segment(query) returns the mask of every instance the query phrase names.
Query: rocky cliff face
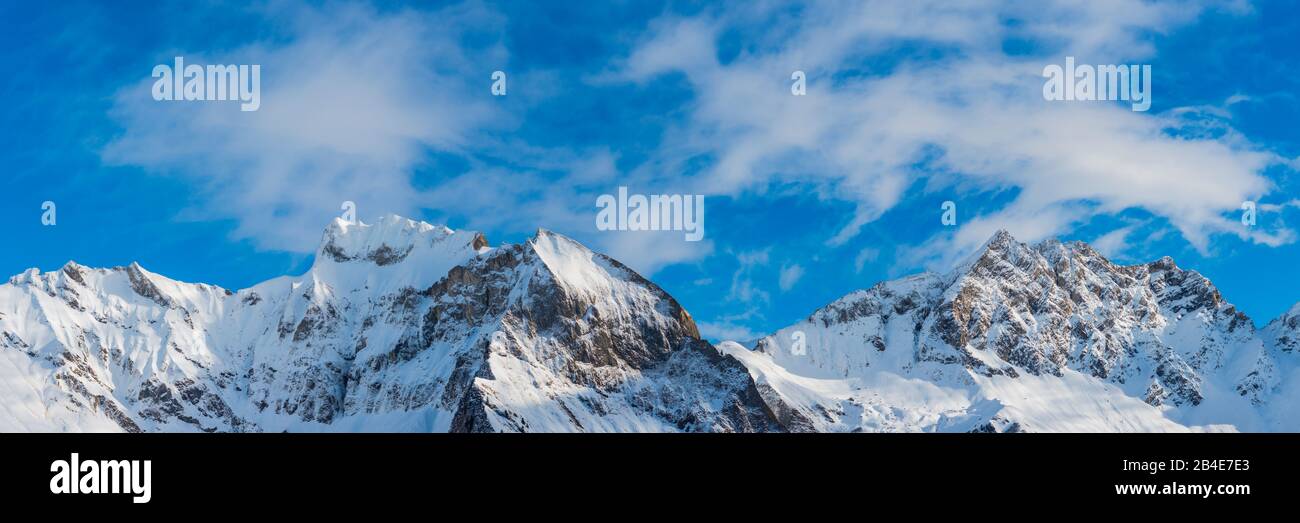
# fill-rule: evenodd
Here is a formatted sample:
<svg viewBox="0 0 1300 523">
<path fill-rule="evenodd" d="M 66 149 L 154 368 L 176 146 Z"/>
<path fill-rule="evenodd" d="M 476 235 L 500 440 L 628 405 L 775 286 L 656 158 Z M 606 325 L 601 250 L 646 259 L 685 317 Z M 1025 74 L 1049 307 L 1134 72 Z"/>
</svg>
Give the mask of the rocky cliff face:
<svg viewBox="0 0 1300 523">
<path fill-rule="evenodd" d="M 1169 257 L 1144 265 L 1117 266 L 1085 244 L 1050 241 L 1028 247 L 1000 231 L 975 256 L 947 275 L 926 274 L 883 284 L 845 296 L 805 320 L 758 342 L 756 355 L 747 356 L 730 347 L 729 352 L 746 359 L 763 389 L 803 377 L 846 380 L 849 388 L 884 379 L 915 380 L 933 386 L 952 403 L 918 401 L 914 398 L 880 399 L 880 387 L 866 398 L 852 393 L 819 394 L 817 388 L 767 396 L 801 405 L 803 416 L 820 429 L 865 429 L 941 430 L 965 427 L 953 421 L 959 419 L 973 430 L 1165 430 L 1168 423 L 1204 425 L 1229 424 L 1243 430 L 1270 430 L 1295 423 L 1295 417 L 1268 414 L 1295 359 L 1286 350 L 1295 330 L 1294 316 L 1278 319 L 1262 334 L 1199 273 L 1179 268 Z M 863 404 L 876 407 L 879 412 L 861 412 Z M 1087 385 L 1058 387 L 1073 380 Z"/>
<path fill-rule="evenodd" d="M 0 369 L 7 387 L 0 425 L 11 430 L 202 430 L 206 431 L 323 430 L 500 431 L 782 431 L 742 364 L 700 339 L 692 318 L 668 294 L 620 264 L 560 235 L 543 230 L 523 245 L 489 247 L 484 237 L 390 216 L 373 225 L 334 222 L 325 232 L 315 265 L 303 277 L 275 279 L 239 292 L 169 280 L 137 266 L 94 270 L 71 264 L 54 273 L 27 272 L 0 287 Z"/>
</svg>

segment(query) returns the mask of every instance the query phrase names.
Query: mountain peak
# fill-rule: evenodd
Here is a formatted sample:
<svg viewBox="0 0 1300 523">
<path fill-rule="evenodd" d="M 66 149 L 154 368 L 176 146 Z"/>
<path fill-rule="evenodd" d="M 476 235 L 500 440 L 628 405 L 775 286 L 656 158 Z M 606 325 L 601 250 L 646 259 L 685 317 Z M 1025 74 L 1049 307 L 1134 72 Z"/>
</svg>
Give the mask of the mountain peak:
<svg viewBox="0 0 1300 523">
<path fill-rule="evenodd" d="M 346 221 L 336 217 L 327 227 L 323 234 L 321 244 L 317 251 L 318 261 L 348 262 L 358 260 L 369 260 L 381 266 L 393 264 L 402 260 L 416 247 L 432 245 L 456 232 L 447 227 L 409 219 L 393 214 L 385 214 L 372 223 Z"/>
<path fill-rule="evenodd" d="M 976 250 L 976 258 L 986 253 L 992 252 L 1003 253 L 1022 245 L 1014 237 L 1010 232 L 1005 229 L 998 229 L 984 244 L 982 247 Z"/>
<path fill-rule="evenodd" d="M 596 262 L 598 255 L 580 243 L 563 235 L 544 229 L 538 229 L 536 235 L 528 241 L 528 245 L 546 267 L 557 277 L 578 289 L 597 294 L 605 291 L 609 285 L 610 277 L 607 273 L 607 268 Z"/>
<path fill-rule="evenodd" d="M 1166 270 L 1179 269 L 1173 258 L 1169 256 L 1163 256 L 1157 260 L 1146 264 L 1151 268 L 1161 270 Z"/>
<path fill-rule="evenodd" d="M 20 273 L 12 276 L 8 279 L 8 284 L 13 285 L 21 285 L 33 283 L 40 275 L 40 270 L 37 268 L 30 268 Z"/>
<path fill-rule="evenodd" d="M 530 243 L 535 243 L 539 241 L 547 241 L 551 242 L 558 241 L 575 244 L 586 250 L 586 246 L 576 240 L 565 235 L 546 228 L 537 228 L 533 236 L 527 241 Z"/>
<path fill-rule="evenodd" d="M 380 216 L 371 222 L 355 221 L 348 221 L 340 217 L 334 218 L 327 226 L 325 232 L 326 237 L 364 237 L 382 236 L 391 237 L 404 234 L 410 236 L 443 233 L 448 234 L 453 231 L 446 227 L 404 217 L 391 213 Z"/>
<path fill-rule="evenodd" d="M 233 294 L 215 286 L 177 282 L 143 269 L 138 263 L 84 273 L 70 264 L 62 273 L 24 273 L 32 285 L 0 286 L 0 350 L 5 362 L 28 358 L 30 362 L 0 367 L 0 379 L 24 384 L 12 405 L 46 405 L 46 409 L 0 409 L 0 431 L 22 426 L 91 430 L 295 431 L 299 430 L 450 431 L 782 431 L 741 362 L 723 356 L 701 339 L 690 315 L 666 292 L 619 263 L 546 228 L 524 244 L 488 249 L 484 236 L 389 215 L 369 223 L 335 220 L 326 227 L 316 263 L 304 275 L 279 277 Z"/>
<path fill-rule="evenodd" d="M 1001 244 L 1009 242 L 1014 242 L 1016 241 L 1013 235 L 1007 230 L 1003 228 L 1000 228 L 992 235 L 989 241 L 990 244 Z"/>
<path fill-rule="evenodd" d="M 999 229 L 979 248 L 975 250 L 963 261 L 956 266 L 954 272 L 958 274 L 968 273 L 977 267 L 1001 259 L 1010 259 L 1017 258 L 1017 252 L 1028 248 L 1020 243 L 1005 229 Z"/>
</svg>

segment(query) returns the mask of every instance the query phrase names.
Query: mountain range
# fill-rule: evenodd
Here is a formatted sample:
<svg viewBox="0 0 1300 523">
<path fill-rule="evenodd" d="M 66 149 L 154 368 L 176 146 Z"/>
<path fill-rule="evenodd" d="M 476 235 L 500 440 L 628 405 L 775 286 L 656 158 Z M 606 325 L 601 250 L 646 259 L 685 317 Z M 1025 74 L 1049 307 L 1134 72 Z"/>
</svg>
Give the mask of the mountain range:
<svg viewBox="0 0 1300 523">
<path fill-rule="evenodd" d="M 0 286 L 0 431 L 128 431 L 709 432 L 864 431 L 1060 432 L 1127 431 L 1300 431 L 1300 304 L 1262 329 L 1227 301 L 1208 279 L 1165 258 L 1143 265 L 1117 266 L 1083 242 L 1022 244 L 1003 231 L 948 274 L 924 273 L 853 292 L 751 345 L 703 340 L 690 314 L 664 290 L 620 263 L 555 232 L 540 230 L 523 244 L 491 246 L 484 236 L 389 215 L 371 224 L 334 220 L 325 230 L 311 269 L 299 277 L 279 277 L 239 291 L 172 280 L 133 265 L 103 269 L 69 263 L 55 272 L 26 271 Z"/>
</svg>

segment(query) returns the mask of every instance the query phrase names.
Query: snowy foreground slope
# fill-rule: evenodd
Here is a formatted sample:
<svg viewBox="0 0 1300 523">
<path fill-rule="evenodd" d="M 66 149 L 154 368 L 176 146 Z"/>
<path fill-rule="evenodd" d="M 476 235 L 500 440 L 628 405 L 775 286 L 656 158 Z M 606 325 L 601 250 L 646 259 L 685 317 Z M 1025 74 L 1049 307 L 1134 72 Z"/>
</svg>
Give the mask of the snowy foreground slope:
<svg viewBox="0 0 1300 523">
<path fill-rule="evenodd" d="M 490 248 L 482 236 L 390 216 L 371 226 L 335 221 L 326 231 L 314 265 L 304 276 L 278 278 L 239 292 L 173 281 L 135 266 L 95 270 L 73 264 L 51 273 L 26 272 L 0 287 L 0 430 L 19 431 L 780 431 L 743 366 L 699 339 L 693 320 L 669 295 L 625 267 L 558 234 L 542 231 L 524 244 Z"/>
<path fill-rule="evenodd" d="M 1001 232 L 976 256 L 948 275 L 918 275 L 853 293 L 747 349 L 729 341 L 716 347 L 701 339 L 690 316 L 670 295 L 617 262 L 545 229 L 521 245 L 490 247 L 482 235 L 389 216 L 372 225 L 335 221 L 325 231 L 312 268 L 302 276 L 277 278 L 238 292 L 207 285 L 177 282 L 135 266 L 96 270 L 71 263 L 54 272 L 27 271 L 0 285 L 0 431 L 1072 431 L 1300 430 L 1294 406 L 1300 405 L 1300 306 L 1258 331 L 1203 278 L 1166 260 L 1132 267 L 1115 266 L 1085 245 L 1050 242 L 1029 248 Z"/>
<path fill-rule="evenodd" d="M 744 362 L 779 419 L 788 426 L 821 431 L 1174 431 L 1197 430 L 1300 431 L 1300 305 L 1259 331 L 1200 274 L 1180 268 L 1169 258 L 1137 266 L 1117 266 L 1083 243 L 1046 242 L 1028 247 L 1000 231 L 972 258 L 948 274 L 924 274 L 885 283 L 847 295 L 799 322 L 757 342 L 753 351 L 727 341 L 718 348 Z"/>
</svg>

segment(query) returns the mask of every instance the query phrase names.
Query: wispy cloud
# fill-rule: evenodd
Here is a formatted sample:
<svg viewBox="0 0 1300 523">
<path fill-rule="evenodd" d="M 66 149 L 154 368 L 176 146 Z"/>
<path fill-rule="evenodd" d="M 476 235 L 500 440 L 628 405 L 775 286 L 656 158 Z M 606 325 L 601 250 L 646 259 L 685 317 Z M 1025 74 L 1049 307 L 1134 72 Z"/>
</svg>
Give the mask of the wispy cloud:
<svg viewBox="0 0 1300 523">
<path fill-rule="evenodd" d="M 762 286 L 757 285 L 754 280 L 755 273 L 769 263 L 771 248 L 761 250 L 738 253 L 735 258 L 739 265 L 733 275 L 730 289 L 727 298 L 734 301 L 745 303 L 766 302 L 770 301 L 770 294 L 763 290 Z"/>
<path fill-rule="evenodd" d="M 1042 67 L 1071 55 L 1086 63 L 1159 62 L 1150 36 L 1183 27 L 1208 8 L 1202 2 L 925 2 L 760 2 L 661 16 L 640 33 L 619 38 L 634 45 L 617 53 L 607 70 L 583 73 L 533 68 L 511 73 L 511 95 L 504 100 L 489 97 L 489 73 L 511 63 L 502 35 L 509 25 L 503 16 L 475 2 L 432 11 L 386 10 L 346 4 L 274 3 L 260 9 L 274 33 L 223 51 L 161 50 L 158 62 L 180 53 L 193 63 L 260 63 L 263 67 L 263 107 L 247 114 L 226 105 L 154 102 L 147 73 L 117 94 L 112 114 L 123 132 L 101 152 L 105 161 L 195 179 L 205 194 L 192 212 L 203 217 L 235 219 L 237 235 L 265 248 L 306 252 L 314 248 L 318 229 L 345 199 L 357 202 L 363 217 L 384 212 L 434 216 L 472 228 L 511 231 L 543 225 L 572 235 L 650 275 L 669 265 L 696 261 L 727 249 L 727 239 L 745 232 L 711 230 L 703 242 L 683 242 L 676 233 L 602 233 L 594 228 L 594 198 L 624 184 L 645 192 L 745 196 L 783 185 L 853 208 L 821 240 L 830 248 L 848 245 L 916 188 L 963 203 L 966 196 L 982 192 L 1014 194 L 1003 206 L 977 216 L 963 211 L 958 228 L 940 231 L 893 252 L 896 264 L 940 266 L 961 258 L 1002 227 L 1026 242 L 1067 232 L 1092 217 L 1139 209 L 1156 216 L 1203 253 L 1217 234 L 1270 245 L 1294 242 L 1295 234 L 1278 220 L 1244 229 L 1233 214 L 1244 200 L 1281 201 L 1263 170 L 1290 162 L 1233 131 L 1230 108 L 1249 99 L 1235 96 L 1220 107 L 1162 108 L 1159 82 L 1155 86 L 1156 112 L 1136 114 L 1120 104 L 1046 102 L 1041 98 Z M 666 77 L 682 79 L 691 96 L 685 106 L 645 127 L 662 126 L 662 139 L 642 154 L 627 153 L 628 143 L 562 144 L 515 132 L 530 109 L 576 94 L 571 87 L 646 86 Z M 734 274 L 728 296 L 732 301 L 770 300 L 771 278 L 757 285 L 752 262 Z M 467 169 L 412 183 L 412 174 L 427 166 L 431 151 L 464 157 Z M 814 260 L 790 258 L 775 282 L 783 292 L 816 272 Z M 789 77 L 794 70 L 807 72 L 807 96 L 792 96 Z M 852 260 L 858 272 L 880 256 L 876 250 L 860 250 Z M 1116 252 L 1129 247 L 1118 232 L 1106 240 Z M 1008 41 L 1030 43 L 1009 52 Z"/>
<path fill-rule="evenodd" d="M 503 120 L 489 100 L 489 72 L 507 58 L 500 44 L 463 45 L 466 30 L 487 31 L 503 23 L 494 14 L 472 3 L 429 13 L 413 11 L 382 12 L 362 5 L 273 3 L 262 12 L 269 26 L 283 29 L 285 34 L 222 51 L 178 49 L 158 54 L 158 63 L 170 63 L 174 53 L 198 64 L 261 64 L 262 107 L 257 112 L 242 112 L 230 104 L 157 102 L 151 98 L 149 71 L 141 71 L 141 81 L 118 91 L 112 113 L 124 131 L 101 152 L 106 164 L 137 165 L 159 173 L 193 178 L 207 195 L 193 212 L 203 217 L 236 219 L 236 237 L 251 239 L 264 248 L 307 252 L 315 246 L 321 226 L 346 201 L 356 201 L 363 217 L 392 211 L 414 215 L 426 196 L 411 186 L 411 172 L 429 150 L 460 150 L 481 130 Z"/>
<path fill-rule="evenodd" d="M 1136 226 L 1131 226 L 1120 227 L 1100 236 L 1090 243 L 1093 248 L 1102 254 L 1113 260 L 1118 256 L 1127 251 L 1129 247 L 1128 238 L 1133 232 Z"/>
<path fill-rule="evenodd" d="M 630 81 L 645 81 L 670 72 L 685 75 L 696 92 L 688 122 L 671 131 L 666 165 L 709 154 L 717 161 L 695 182 L 705 190 L 727 194 L 761 191 L 775 183 L 795 182 L 825 189 L 821 194 L 856 204 L 856 211 L 826 243 L 841 246 L 898 204 L 915 179 L 928 178 L 927 190 L 959 197 L 974 190 L 1017 189 L 1016 197 L 997 213 L 963 221 L 955 233 L 940 233 L 909 255 L 913 260 L 954 260 L 982 244 L 995 229 L 1007 228 L 1025 241 L 1063 233 L 1087 217 L 1139 208 L 1166 219 L 1187 241 L 1204 253 L 1213 234 L 1229 234 L 1268 245 L 1295 240 L 1290 230 L 1244 229 L 1231 214 L 1244 202 L 1276 189 L 1262 171 L 1283 161 L 1259 145 L 1234 136 L 1197 134 L 1192 126 L 1203 124 L 1160 113 L 1136 113 L 1119 104 L 1046 102 L 1041 95 L 1043 66 L 1073 55 L 1088 63 L 1121 63 L 1156 59 L 1149 35 L 1168 31 L 1194 20 L 1205 7 L 1198 3 L 1039 2 L 1028 4 L 924 2 L 764 3 L 747 9 L 660 20 L 619 71 Z M 730 31 L 759 29 L 767 36 L 728 59 L 717 59 L 716 43 Z M 788 79 L 795 69 L 808 73 L 807 96 L 792 96 Z M 1004 46 L 1008 38 L 1033 42 L 1029 53 L 1009 53 Z M 677 53 L 687 43 L 702 52 Z M 1209 115 L 1219 125 L 1230 126 L 1223 116 Z"/>
<path fill-rule="evenodd" d="M 798 264 L 783 266 L 780 271 L 778 283 L 780 290 L 784 292 L 792 289 L 802 278 L 804 274 L 804 270 L 802 266 Z"/>
<path fill-rule="evenodd" d="M 879 249 L 868 247 L 860 250 L 854 259 L 855 272 L 860 272 L 865 268 L 867 264 L 876 261 L 879 257 L 880 252 Z"/>
<path fill-rule="evenodd" d="M 709 340 L 718 341 L 734 341 L 743 342 L 757 339 L 763 335 L 754 331 L 747 327 L 725 321 L 719 322 L 713 322 L 701 321 L 696 324 L 699 329 L 702 337 Z"/>
</svg>

